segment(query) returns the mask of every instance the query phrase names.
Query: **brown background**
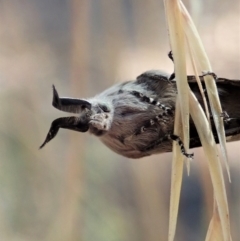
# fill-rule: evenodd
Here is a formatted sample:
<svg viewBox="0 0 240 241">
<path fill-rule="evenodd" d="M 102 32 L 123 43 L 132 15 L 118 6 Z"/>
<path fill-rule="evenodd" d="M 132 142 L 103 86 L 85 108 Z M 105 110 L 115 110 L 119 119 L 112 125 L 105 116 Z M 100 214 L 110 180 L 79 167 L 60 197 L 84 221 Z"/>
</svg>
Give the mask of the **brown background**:
<svg viewBox="0 0 240 241">
<path fill-rule="evenodd" d="M 170 181 L 171 169 L 171 154 L 159 155 L 138 160 L 128 160 L 111 152 L 96 138 L 87 134 L 61 130 L 56 138 L 41 151 L 37 150 L 46 135 L 52 120 L 68 114 L 59 112 L 51 106 L 52 91 L 50 85 L 55 84 L 61 96 L 82 97 L 92 96 L 117 82 L 133 79 L 145 70 L 158 69 L 171 73 L 174 67 L 167 56 L 169 48 L 164 11 L 163 1 L 159 0 L 50 0 L 0 0 L 0 165 L 0 240 L 17 241 L 77 241 L 163 241 L 167 239 Z M 240 1 L 194 0 L 196 1 L 184 1 L 194 19 L 215 72 L 219 76 L 231 78 L 240 78 Z M 177 231 L 176 240 L 193 241 L 204 240 L 212 209 L 212 189 L 203 152 L 201 148 L 194 150 L 195 157 L 191 165 L 191 175 L 187 178 L 186 169 L 183 185 Z M 227 184 L 233 240 L 237 240 L 240 235 L 240 177 L 239 142 L 228 145 L 232 179 L 232 184 Z"/>
</svg>

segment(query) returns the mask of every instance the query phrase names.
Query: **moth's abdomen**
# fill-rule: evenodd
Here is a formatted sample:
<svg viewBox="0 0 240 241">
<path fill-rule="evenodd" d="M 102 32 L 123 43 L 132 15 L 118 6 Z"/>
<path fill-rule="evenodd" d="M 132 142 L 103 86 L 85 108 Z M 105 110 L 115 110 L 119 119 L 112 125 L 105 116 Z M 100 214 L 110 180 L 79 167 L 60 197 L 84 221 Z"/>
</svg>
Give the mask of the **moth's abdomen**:
<svg viewBox="0 0 240 241">
<path fill-rule="evenodd" d="M 170 150 L 161 150 L 161 143 L 159 143 L 159 139 L 166 136 L 173 131 L 174 109 L 173 105 L 174 101 L 170 102 L 160 101 L 156 94 L 149 97 L 137 91 L 131 92 L 122 95 L 122 98 L 114 99 L 114 114 L 112 124 L 110 130 L 101 137 L 101 139 L 109 148 L 122 155 L 132 158 L 137 158 L 149 155 L 155 152 L 165 152 Z"/>
<path fill-rule="evenodd" d="M 111 129 L 107 133 L 101 137 L 102 141 L 110 148 L 116 152 L 122 155 L 132 158 L 137 158 L 149 155 L 153 153 L 160 152 L 166 152 L 172 149 L 161 148 L 161 144 L 159 141 L 161 138 L 167 136 L 167 134 L 172 133 L 173 127 L 173 118 L 161 117 L 162 118 L 157 117 L 163 114 L 159 114 L 155 111 L 152 112 L 144 112 L 125 115 L 124 117 L 114 119 Z M 172 143 L 169 143 L 170 148 Z"/>
</svg>

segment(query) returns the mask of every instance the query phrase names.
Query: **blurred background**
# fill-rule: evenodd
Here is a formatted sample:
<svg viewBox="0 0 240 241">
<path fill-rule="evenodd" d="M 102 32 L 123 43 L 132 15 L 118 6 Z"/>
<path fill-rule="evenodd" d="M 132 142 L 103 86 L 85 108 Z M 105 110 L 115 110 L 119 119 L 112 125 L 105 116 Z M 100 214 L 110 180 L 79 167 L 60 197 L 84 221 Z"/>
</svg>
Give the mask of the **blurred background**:
<svg viewBox="0 0 240 241">
<path fill-rule="evenodd" d="M 169 73 L 173 72 L 173 65 L 167 56 L 169 49 L 168 37 L 162 0 L 68 0 L 21 0 L 0 0 L 0 165 L 0 240 L 13 241 L 147 241 L 167 240 L 170 190 L 171 162 L 172 154 L 158 155 L 137 160 L 130 160 L 117 155 L 108 149 L 96 138 L 87 134 L 61 130 L 56 138 L 40 151 L 37 149 L 44 140 L 53 120 L 68 114 L 55 110 L 51 104 L 53 83 L 58 89 L 60 96 L 83 97 L 93 96 L 115 83 L 127 80 L 133 80 L 144 71 L 152 69 L 160 69 Z M 196 24 L 213 67 L 214 72 L 219 76 L 240 79 L 240 5 L 239 0 L 226 1 L 222 0 L 184 1 Z M 203 152 L 200 148 L 194 150 L 195 157 L 191 164 L 190 177 L 185 172 L 181 197 L 177 231 L 175 240 L 193 241 L 204 240 L 212 212 L 212 188 Z M 240 178 L 239 141 L 228 145 L 232 184 L 226 183 L 228 193 L 233 241 L 240 237 Z"/>
</svg>

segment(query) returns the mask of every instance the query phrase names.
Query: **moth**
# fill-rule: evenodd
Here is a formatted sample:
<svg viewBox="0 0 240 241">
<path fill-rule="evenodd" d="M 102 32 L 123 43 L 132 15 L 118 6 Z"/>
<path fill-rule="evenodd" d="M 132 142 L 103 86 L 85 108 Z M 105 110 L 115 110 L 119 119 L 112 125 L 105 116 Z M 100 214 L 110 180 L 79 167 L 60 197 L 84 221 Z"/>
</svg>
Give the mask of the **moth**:
<svg viewBox="0 0 240 241">
<path fill-rule="evenodd" d="M 81 132 L 88 132 L 98 137 L 107 146 L 115 152 L 129 158 L 139 158 L 159 153 L 172 152 L 172 140 L 178 142 L 183 154 L 188 157 L 192 157 L 192 154 L 186 153 L 180 138 L 173 133 L 174 125 L 175 104 L 177 93 L 176 81 L 174 75 L 169 76 L 157 70 L 151 70 L 141 74 L 135 80 L 117 84 L 113 86 L 92 98 L 86 99 L 80 99 L 64 97 L 59 97 L 58 92 L 53 85 L 53 98 L 52 105 L 59 110 L 75 114 L 76 116 L 58 118 L 52 122 L 50 129 L 44 142 L 40 147 L 41 148 L 56 136 L 60 128 Z M 240 129 L 240 81 L 226 79 L 224 78 L 216 78 L 216 82 L 223 111 L 227 113 L 224 118 L 224 124 L 226 136 L 228 141 L 239 139 Z M 194 125 L 190 117 L 190 148 L 199 147 L 201 144 L 198 134 Z M 196 81 L 195 76 L 188 76 L 189 86 L 196 96 L 203 107 L 203 101 Z M 213 130 L 213 136 L 218 144 L 218 139 L 213 120 L 211 119 Z M 199 80 L 204 81 L 201 75 Z"/>
</svg>

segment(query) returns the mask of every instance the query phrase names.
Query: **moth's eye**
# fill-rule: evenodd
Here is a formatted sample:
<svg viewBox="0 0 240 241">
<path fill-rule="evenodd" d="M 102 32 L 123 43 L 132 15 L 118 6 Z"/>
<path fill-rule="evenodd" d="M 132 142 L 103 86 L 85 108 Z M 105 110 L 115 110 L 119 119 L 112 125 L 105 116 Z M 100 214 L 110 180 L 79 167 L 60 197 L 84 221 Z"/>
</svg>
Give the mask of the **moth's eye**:
<svg viewBox="0 0 240 241">
<path fill-rule="evenodd" d="M 110 112 L 110 110 L 106 105 L 100 104 L 99 103 L 99 107 L 105 112 Z"/>
</svg>

